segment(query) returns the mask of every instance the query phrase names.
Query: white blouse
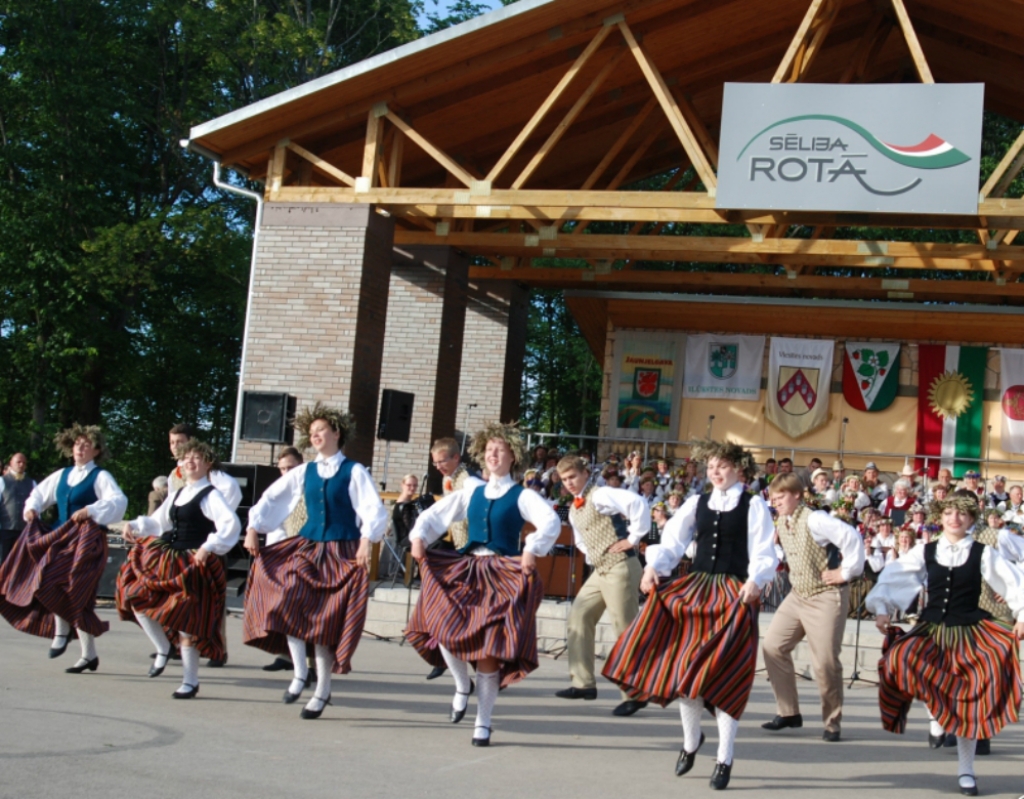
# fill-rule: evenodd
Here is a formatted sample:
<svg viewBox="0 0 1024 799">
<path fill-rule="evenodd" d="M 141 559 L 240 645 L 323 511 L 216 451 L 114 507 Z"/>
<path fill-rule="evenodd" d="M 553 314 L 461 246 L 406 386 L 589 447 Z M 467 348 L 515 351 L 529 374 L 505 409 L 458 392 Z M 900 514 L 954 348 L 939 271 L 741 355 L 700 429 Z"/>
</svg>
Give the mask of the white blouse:
<svg viewBox="0 0 1024 799">
<path fill-rule="evenodd" d="M 94 491 L 98 501 L 86 506 L 90 517 L 96 524 L 106 526 L 121 521 L 127 508 L 127 499 L 111 474 L 105 470 L 101 470 L 94 481 Z M 56 503 L 56 493 L 63 469 L 53 473 L 34 488 L 25 504 L 23 513 L 34 511 L 39 514 Z M 92 460 L 83 466 L 73 466 L 67 480 L 69 487 L 76 486 L 84 480 L 97 466 Z"/>
<path fill-rule="evenodd" d="M 824 547 L 831 544 L 838 548 L 842 557 L 840 567 L 842 579 L 847 582 L 863 573 L 865 559 L 865 551 L 862 538 L 854 528 L 824 511 L 819 510 L 811 513 L 808 519 L 808 527 L 813 541 L 819 546 Z"/>
<path fill-rule="evenodd" d="M 239 539 L 241 527 L 238 517 L 218 489 L 214 489 L 201 500 L 200 508 L 204 516 L 213 522 L 216 528 L 201 547 L 218 556 L 228 553 Z M 170 515 L 172 505 L 180 507 L 187 504 L 202 490 L 211 485 L 210 481 L 205 477 L 200 480 L 189 484 L 177 491 L 170 493 L 152 517 L 140 516 L 131 525 L 142 536 L 157 536 L 172 529 L 173 525 Z"/>
</svg>

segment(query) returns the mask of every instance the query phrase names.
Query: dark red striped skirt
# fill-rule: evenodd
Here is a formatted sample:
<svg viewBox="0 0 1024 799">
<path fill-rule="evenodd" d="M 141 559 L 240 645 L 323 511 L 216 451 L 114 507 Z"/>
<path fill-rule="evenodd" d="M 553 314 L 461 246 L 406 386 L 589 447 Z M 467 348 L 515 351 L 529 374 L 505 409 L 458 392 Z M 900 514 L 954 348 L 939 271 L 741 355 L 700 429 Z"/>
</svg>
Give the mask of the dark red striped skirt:
<svg viewBox="0 0 1024 799">
<path fill-rule="evenodd" d="M 116 590 L 116 605 L 121 619 L 136 622 L 135 610 L 161 624 L 173 644 L 180 647 L 180 633 L 184 632 L 192 638 L 192 644 L 204 658 L 224 659 L 227 653 L 221 630 L 221 623 L 226 600 L 226 574 L 220 558 L 212 555 L 202 566 L 196 562 L 192 553 L 173 549 L 159 538 L 151 538 L 133 546 L 118 575 Z"/>
<path fill-rule="evenodd" d="M 29 524 L 0 568 L 0 614 L 17 630 L 50 639 L 55 635 L 55 615 L 72 624 L 72 637 L 78 629 L 98 637 L 109 629 L 109 624 L 99 619 L 95 612 L 96 592 L 107 561 L 107 546 L 106 529 L 89 520 L 83 523 L 69 522 L 51 531 L 37 519 Z"/>
<path fill-rule="evenodd" d="M 246 593 L 243 638 L 245 643 L 276 655 L 288 655 L 287 636 L 328 647 L 335 652 L 333 674 L 347 674 L 351 669 L 351 659 L 357 648 L 365 623 L 368 593 L 368 574 L 354 561 L 360 541 L 314 542 L 300 536 L 286 539 L 261 550 L 251 569 Z"/>
<path fill-rule="evenodd" d="M 539 667 L 535 615 L 543 597 L 543 585 L 536 573 L 526 577 L 518 560 L 497 555 L 469 556 L 442 550 L 428 550 L 421 567 L 421 593 L 406 630 L 407 639 L 427 662 L 434 666 L 445 665 L 437 645 L 442 645 L 460 659 L 474 663 L 486 657 L 500 660 L 501 688 L 514 684 Z"/>
<path fill-rule="evenodd" d="M 904 733 L 908 711 L 914 698 L 921 700 L 945 731 L 967 738 L 992 738 L 1007 724 L 1018 720 L 1022 696 L 1021 674 L 1016 638 L 1009 626 L 1001 622 L 985 620 L 971 626 L 948 626 L 922 622 L 906 633 L 897 628 L 891 628 L 883 645 L 883 653 L 879 663 L 879 699 L 883 728 L 894 733 Z"/>
<path fill-rule="evenodd" d="M 655 702 L 664 707 L 679 697 L 700 698 L 736 719 L 740 718 L 750 696 L 756 665 L 758 628 L 756 607 L 740 602 L 739 595 L 743 582 L 734 576 L 693 573 L 663 584 L 649 595 L 640 614 L 618 640 L 608 658 L 602 674 L 636 699 Z"/>
</svg>

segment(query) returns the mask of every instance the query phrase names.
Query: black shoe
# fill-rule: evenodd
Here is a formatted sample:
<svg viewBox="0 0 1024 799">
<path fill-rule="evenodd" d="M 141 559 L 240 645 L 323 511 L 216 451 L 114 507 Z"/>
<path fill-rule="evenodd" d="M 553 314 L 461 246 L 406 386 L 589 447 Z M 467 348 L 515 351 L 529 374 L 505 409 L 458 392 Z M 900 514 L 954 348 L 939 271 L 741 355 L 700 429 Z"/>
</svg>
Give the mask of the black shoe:
<svg viewBox="0 0 1024 799">
<path fill-rule="evenodd" d="M 827 730 L 827 729 L 823 731 L 822 740 L 828 742 L 839 742 L 841 738 L 840 737 L 840 730 Z"/>
<path fill-rule="evenodd" d="M 626 700 L 619 704 L 613 711 L 613 715 L 621 717 L 631 716 L 647 706 L 649 704 L 647 701 L 631 700 Z"/>
<path fill-rule="evenodd" d="M 317 675 L 315 669 L 309 669 L 307 675 L 305 682 L 305 687 L 309 689 L 317 679 Z"/>
<path fill-rule="evenodd" d="M 786 716 L 776 715 L 772 720 L 761 725 L 763 729 L 774 731 L 780 730 L 786 728 L 801 728 L 803 723 L 801 714 L 797 714 L 790 716 Z"/>
<path fill-rule="evenodd" d="M 432 669 L 430 673 L 426 676 L 426 680 L 432 680 L 436 679 L 441 676 L 447 671 L 447 667 L 443 666 L 439 666 Z"/>
<path fill-rule="evenodd" d="M 595 700 L 597 697 L 597 688 L 592 688 L 580 689 L 573 686 L 556 692 L 555 696 L 560 698 L 569 699 L 574 699 Z"/>
<path fill-rule="evenodd" d="M 300 698 L 302 691 L 294 694 L 290 692 L 290 686 L 284 692 L 282 700 L 284 704 L 292 704 Z"/>
<path fill-rule="evenodd" d="M 705 741 L 705 737 L 702 732 L 701 734 L 697 749 L 690 753 L 686 752 L 685 748 L 681 749 L 675 769 L 676 776 L 682 776 L 692 769 L 695 759 L 697 753 Z"/>
<path fill-rule="evenodd" d="M 979 756 L 986 756 L 991 754 L 991 739 L 978 739 L 975 754 Z"/>
<path fill-rule="evenodd" d="M 467 707 L 457 712 L 453 707 L 450 713 L 450 719 L 451 723 L 459 723 L 465 715 L 466 711 L 468 708 L 468 702 Z M 475 686 L 472 680 L 470 682 L 470 689 L 468 693 L 464 693 L 456 691 L 456 695 L 469 696 L 473 695 L 475 691 Z"/>
<path fill-rule="evenodd" d="M 227 655 L 222 659 L 212 659 L 212 658 L 207 661 L 206 666 L 210 668 L 222 668 L 227 664 L 228 660 Z"/>
<path fill-rule="evenodd" d="M 262 671 L 273 672 L 293 669 L 293 665 L 291 661 L 278 657 L 270 664 L 262 667 Z"/>
<path fill-rule="evenodd" d="M 308 720 L 314 720 L 320 717 L 325 707 L 332 704 L 330 695 L 325 700 L 315 696 L 313 697 L 322 702 L 320 709 L 315 711 L 309 710 L 308 708 L 304 707 L 300 714 L 300 718 Z"/>
<path fill-rule="evenodd" d="M 81 659 L 74 665 L 66 669 L 66 673 L 79 674 L 87 670 L 94 672 L 98 669 L 99 661 L 98 656 L 90 660 Z"/>
<path fill-rule="evenodd" d="M 957 735 L 950 733 L 945 735 L 945 738 L 943 743 L 943 747 L 948 748 L 955 748 L 957 745 Z"/>
<path fill-rule="evenodd" d="M 711 788 L 717 790 L 723 790 L 728 786 L 731 775 L 731 764 L 727 765 L 717 761 L 709 783 Z"/>
<path fill-rule="evenodd" d="M 947 737 L 945 733 L 941 733 L 937 737 L 929 733 L 928 738 L 928 743 L 930 748 L 935 749 L 942 748 Z"/>
<path fill-rule="evenodd" d="M 192 686 L 186 686 L 187 690 L 183 691 L 179 689 L 172 693 L 172 697 L 175 699 L 190 699 L 195 697 L 199 691 L 199 684 Z"/>
<path fill-rule="evenodd" d="M 488 727 L 478 727 L 474 729 L 484 729 L 487 730 L 487 737 L 481 738 L 475 737 L 475 730 L 474 731 L 474 736 L 471 741 L 472 745 L 476 747 L 488 747 L 490 743 L 490 734 L 493 730 Z"/>
<path fill-rule="evenodd" d="M 64 640 L 63 646 L 51 646 L 48 652 L 48 658 L 53 659 L 59 657 L 64 654 L 67 648 L 69 640 L 69 636 L 61 636 Z"/>
<path fill-rule="evenodd" d="M 977 796 L 978 794 L 977 782 L 973 775 L 958 775 L 958 784 L 961 794 L 968 796 Z M 965 777 L 970 777 L 972 783 L 970 786 L 966 787 L 959 781 Z"/>
<path fill-rule="evenodd" d="M 148 678 L 154 678 L 160 676 L 164 671 L 168 661 L 169 656 L 165 655 L 164 664 L 158 667 L 155 664 L 151 666 L 148 672 Z"/>
</svg>

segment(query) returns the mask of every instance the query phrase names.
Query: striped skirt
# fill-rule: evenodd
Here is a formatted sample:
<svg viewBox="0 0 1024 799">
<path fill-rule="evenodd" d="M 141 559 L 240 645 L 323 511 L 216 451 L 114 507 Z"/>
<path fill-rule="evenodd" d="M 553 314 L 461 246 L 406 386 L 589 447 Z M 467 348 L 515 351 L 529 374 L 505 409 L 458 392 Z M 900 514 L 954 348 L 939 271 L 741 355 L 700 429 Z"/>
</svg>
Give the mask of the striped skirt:
<svg viewBox="0 0 1024 799">
<path fill-rule="evenodd" d="M 739 595 L 743 582 L 734 576 L 692 573 L 663 584 L 650 593 L 639 615 L 620 637 L 608 657 L 603 674 L 635 699 L 655 702 L 664 707 L 677 698 L 702 698 L 708 704 L 739 720 L 749 699 L 756 665 L 758 625 L 756 607 L 740 602 Z"/>
<path fill-rule="evenodd" d="M 28 525 L 0 569 L 0 613 L 16 630 L 50 639 L 55 635 L 55 615 L 72 624 L 72 637 L 78 629 L 98 637 L 109 629 L 109 624 L 99 619 L 95 612 L 96 592 L 107 561 L 107 546 L 106 529 L 90 520 L 80 524 L 71 521 L 51 531 L 37 519 Z"/>
<path fill-rule="evenodd" d="M 287 636 L 328 647 L 334 652 L 333 674 L 347 674 L 351 669 L 351 659 L 357 648 L 365 623 L 369 585 L 367 571 L 356 564 L 355 558 L 360 541 L 315 542 L 300 536 L 286 539 L 261 550 L 250 571 L 245 603 L 243 638 L 246 644 L 276 655 L 288 655 Z"/>
<path fill-rule="evenodd" d="M 1015 635 L 1006 624 L 989 620 L 968 626 L 950 626 L 922 622 L 907 632 L 892 627 L 883 645 L 883 653 L 879 663 L 879 696 L 882 724 L 886 731 L 904 733 L 909 708 L 913 699 L 921 700 L 945 731 L 967 738 L 992 738 L 1007 724 L 1017 721 L 1022 698 L 1021 672 Z"/>
<path fill-rule="evenodd" d="M 181 646 L 179 633 L 185 633 L 192 638 L 192 644 L 204 658 L 225 659 L 226 653 L 221 627 L 226 598 L 226 574 L 220 558 L 212 555 L 203 565 L 196 563 L 192 552 L 173 549 L 159 538 L 151 538 L 132 547 L 118 575 L 116 589 L 116 605 L 121 620 L 136 622 L 135 611 L 159 623 L 175 646 Z"/>
<path fill-rule="evenodd" d="M 543 584 L 536 574 L 525 576 L 518 560 L 501 556 L 463 556 L 456 552 L 429 549 L 421 566 L 421 593 L 406 630 L 407 639 L 427 662 L 434 666 L 445 666 L 438 645 L 442 645 L 460 659 L 474 663 L 486 657 L 500 660 L 500 686 L 504 688 L 521 680 L 539 666 L 536 627 L 536 613 L 543 597 Z"/>
</svg>

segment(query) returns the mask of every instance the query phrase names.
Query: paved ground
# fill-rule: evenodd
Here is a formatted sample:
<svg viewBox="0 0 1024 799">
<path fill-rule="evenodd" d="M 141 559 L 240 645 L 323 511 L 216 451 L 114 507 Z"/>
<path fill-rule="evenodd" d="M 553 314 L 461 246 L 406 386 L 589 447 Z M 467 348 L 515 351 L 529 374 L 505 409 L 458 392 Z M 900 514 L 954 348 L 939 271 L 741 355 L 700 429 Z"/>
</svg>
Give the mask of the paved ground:
<svg viewBox="0 0 1024 799">
<path fill-rule="evenodd" d="M 446 722 L 451 686 L 447 678 L 427 684 L 425 666 L 411 648 L 364 638 L 351 675 L 334 679 L 334 703 L 317 722 L 299 720 L 299 705 L 285 706 L 279 700 L 288 678 L 259 670 L 271 658 L 240 643 L 241 621 L 229 620 L 231 663 L 225 670 L 201 670 L 202 690 L 197 700 L 182 702 L 169 698 L 180 679 L 180 665 L 173 662 L 160 679 L 146 679 L 150 646 L 139 629 L 103 612 L 113 629 L 98 641 L 102 665 L 96 674 L 66 675 L 62 670 L 76 659 L 76 642 L 58 661 L 46 659 L 47 643 L 0 625 L 0 797 L 14 799 L 65 796 L 76 798 L 285 797 L 466 797 L 552 799 L 713 794 L 707 785 L 718 735 L 709 716 L 704 727 L 709 739 L 690 775 L 679 779 L 672 774 L 681 736 L 676 710 L 651 708 L 628 720 L 610 716 L 618 694 L 604 687 L 597 702 L 556 701 L 551 693 L 567 684 L 565 661 L 543 660 L 538 672 L 500 696 L 493 747 L 485 750 L 470 747 L 472 711 L 458 727 Z M 893 736 L 880 730 L 875 691 L 866 686 L 849 692 L 842 744 L 824 744 L 817 723 L 773 736 L 758 727 L 775 712 L 769 687 L 761 674 L 741 726 L 731 792 L 859 799 L 867 795 L 905 798 L 955 794 L 956 750 L 928 750 L 923 710 L 915 707 L 907 736 Z M 992 757 L 979 758 L 979 780 L 983 795 L 1024 795 L 1024 728 L 1016 724 L 996 740 Z M 801 686 L 809 717 L 816 716 L 816 690 L 811 682 Z"/>
</svg>

